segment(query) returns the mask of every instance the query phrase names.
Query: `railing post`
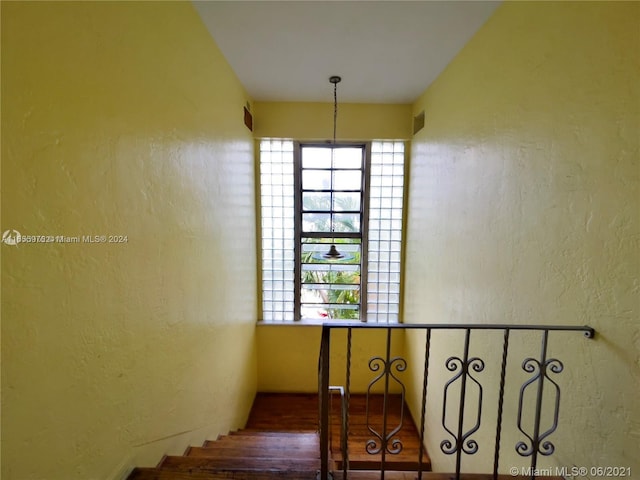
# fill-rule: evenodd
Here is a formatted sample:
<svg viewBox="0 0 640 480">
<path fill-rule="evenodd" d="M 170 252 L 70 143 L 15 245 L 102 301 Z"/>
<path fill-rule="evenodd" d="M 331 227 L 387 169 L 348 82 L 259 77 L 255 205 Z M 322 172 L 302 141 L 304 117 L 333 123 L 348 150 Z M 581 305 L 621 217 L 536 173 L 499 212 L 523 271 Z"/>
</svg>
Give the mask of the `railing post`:
<svg viewBox="0 0 640 480">
<path fill-rule="evenodd" d="M 460 391 L 460 395 L 458 419 L 457 441 L 456 450 L 456 466 L 455 475 L 456 480 L 460 480 L 462 452 L 463 450 L 464 415 L 465 411 L 466 389 L 468 369 L 469 351 L 469 347 L 471 330 L 467 329 L 465 333 L 464 353 L 462 365 L 462 381 Z"/>
<path fill-rule="evenodd" d="M 503 342 L 503 347 L 500 378 L 498 407 L 496 431 L 496 440 L 495 444 L 494 457 L 493 480 L 498 480 L 499 457 L 500 453 L 500 447 L 502 428 L 502 423 L 504 399 L 506 372 L 510 330 L 507 327 L 504 331 Z"/>
<path fill-rule="evenodd" d="M 542 406 L 544 387 L 544 383 L 546 375 L 547 361 L 548 331 L 544 330 L 542 338 L 540 365 L 540 378 L 537 391 L 535 412 L 534 429 L 534 436 L 533 449 L 531 463 L 531 469 L 532 473 L 531 480 L 535 480 L 535 472 L 537 464 L 537 459 L 539 450 L 540 436 L 540 427 L 542 411 Z"/>
<path fill-rule="evenodd" d="M 347 480 L 348 476 L 349 462 L 349 448 L 348 444 L 349 428 L 350 389 L 351 387 L 351 359 L 352 337 L 352 329 L 348 327 L 347 334 L 346 359 L 345 386 L 346 390 L 345 399 L 343 424 L 342 441 L 343 480 Z"/>
<path fill-rule="evenodd" d="M 319 387 L 320 401 L 320 480 L 329 480 L 329 379 L 330 357 L 330 337 L 331 331 L 328 326 L 322 326 L 322 332 L 320 358 L 319 369 L 320 367 L 320 383 Z"/>
<path fill-rule="evenodd" d="M 425 358 L 423 374 L 423 387 L 422 392 L 421 413 L 420 434 L 419 459 L 418 480 L 422 480 L 423 466 L 423 457 L 425 450 L 424 444 L 425 434 L 426 410 L 429 367 L 429 362 L 431 339 L 431 329 L 426 329 L 425 352 Z"/>
</svg>

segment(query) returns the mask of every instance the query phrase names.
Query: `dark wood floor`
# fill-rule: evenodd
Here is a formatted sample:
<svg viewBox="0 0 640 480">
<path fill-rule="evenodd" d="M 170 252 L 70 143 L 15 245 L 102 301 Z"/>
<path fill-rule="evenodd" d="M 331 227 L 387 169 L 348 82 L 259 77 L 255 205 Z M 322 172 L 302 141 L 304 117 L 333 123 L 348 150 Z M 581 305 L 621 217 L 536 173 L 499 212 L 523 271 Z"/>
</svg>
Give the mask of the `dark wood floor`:
<svg viewBox="0 0 640 480">
<path fill-rule="evenodd" d="M 318 401 L 318 394 L 290 393 L 257 393 L 245 428 L 260 430 L 285 431 L 317 431 L 319 410 Z"/>
<path fill-rule="evenodd" d="M 252 429 L 306 431 L 316 431 L 318 427 L 318 394 L 287 394 L 259 393 L 255 400 L 247 426 Z M 349 466 L 350 470 L 368 470 L 379 469 L 381 465 L 381 454 L 373 455 L 366 452 L 367 442 L 376 438 L 368 427 L 381 434 L 383 430 L 383 395 L 375 395 L 369 398 L 369 417 L 367 421 L 367 400 L 365 395 L 351 395 L 349 413 L 349 434 L 348 438 Z M 402 442 L 402 451 L 395 455 L 386 453 L 385 470 L 414 471 L 419 468 L 419 434 L 405 404 L 401 430 L 393 438 Z M 339 395 L 333 395 L 331 403 L 332 407 L 331 424 L 331 452 L 337 469 L 342 469 L 342 456 L 340 447 L 341 421 Z M 387 432 L 391 432 L 401 421 L 401 397 L 397 395 L 390 395 L 387 407 Z M 425 472 L 431 470 L 430 460 L 424 451 L 422 468 Z"/>
</svg>

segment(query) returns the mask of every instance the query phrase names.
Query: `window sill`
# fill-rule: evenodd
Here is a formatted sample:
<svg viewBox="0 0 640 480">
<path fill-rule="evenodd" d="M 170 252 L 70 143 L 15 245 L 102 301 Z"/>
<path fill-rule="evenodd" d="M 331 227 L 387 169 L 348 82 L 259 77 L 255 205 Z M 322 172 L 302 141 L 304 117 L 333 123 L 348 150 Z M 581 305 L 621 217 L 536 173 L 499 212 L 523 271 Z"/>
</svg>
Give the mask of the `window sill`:
<svg viewBox="0 0 640 480">
<path fill-rule="evenodd" d="M 288 326 L 286 327 L 295 326 L 314 326 L 318 327 L 323 325 L 327 321 L 321 320 L 303 320 L 299 321 L 267 321 L 269 322 L 261 321 L 257 321 L 257 326 Z"/>
</svg>

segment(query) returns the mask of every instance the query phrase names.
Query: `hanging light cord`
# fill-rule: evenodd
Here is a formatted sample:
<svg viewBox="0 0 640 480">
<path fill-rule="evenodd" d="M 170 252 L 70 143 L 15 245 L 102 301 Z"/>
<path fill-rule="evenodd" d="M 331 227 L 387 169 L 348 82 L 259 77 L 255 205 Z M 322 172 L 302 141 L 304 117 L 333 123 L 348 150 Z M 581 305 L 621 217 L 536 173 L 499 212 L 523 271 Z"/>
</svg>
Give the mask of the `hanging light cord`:
<svg viewBox="0 0 640 480">
<path fill-rule="evenodd" d="M 334 168 L 334 151 L 336 143 L 337 112 L 337 81 L 333 78 L 334 91 L 334 103 L 333 126 L 333 147 L 331 151 L 331 167 Z M 331 231 L 334 232 L 333 211 L 333 178 L 332 180 L 332 186 L 330 194 L 331 210 L 330 217 L 331 227 Z M 335 250 L 335 245 L 333 245 L 333 249 Z"/>
<path fill-rule="evenodd" d="M 336 143 L 336 139 L 337 117 L 337 112 L 338 108 L 337 101 L 337 84 L 342 81 L 340 76 L 330 76 L 329 80 L 334 86 L 334 105 L 333 128 L 333 145 L 337 144 Z"/>
<path fill-rule="evenodd" d="M 333 127 L 333 144 L 335 145 L 336 141 L 336 137 L 337 115 L 337 82 L 335 82 L 334 85 L 334 106 Z"/>
</svg>

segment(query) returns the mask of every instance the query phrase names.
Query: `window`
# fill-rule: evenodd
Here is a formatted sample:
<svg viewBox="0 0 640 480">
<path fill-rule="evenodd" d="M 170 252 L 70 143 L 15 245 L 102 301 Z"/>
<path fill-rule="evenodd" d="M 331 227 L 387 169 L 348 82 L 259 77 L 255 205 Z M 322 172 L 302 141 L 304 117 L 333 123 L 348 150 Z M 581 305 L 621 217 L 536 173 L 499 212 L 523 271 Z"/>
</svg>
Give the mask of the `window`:
<svg viewBox="0 0 640 480">
<path fill-rule="evenodd" d="M 268 139 L 260 142 L 260 191 L 262 274 L 262 321 L 270 322 L 324 319 L 386 323 L 399 322 L 404 188 L 404 143 L 375 141 L 367 144 L 335 145 L 298 144 L 288 140 Z"/>
<path fill-rule="evenodd" d="M 361 283 L 363 258 L 364 190 L 365 146 L 337 146 L 333 147 L 302 145 L 298 148 L 297 169 L 300 173 L 300 188 L 295 189 L 299 196 L 295 203 L 301 206 L 301 212 L 297 216 L 296 245 L 299 249 L 296 279 L 296 292 L 300 292 L 295 307 L 301 319 L 338 319 L 359 320 L 361 316 L 361 300 L 363 287 Z"/>
</svg>

